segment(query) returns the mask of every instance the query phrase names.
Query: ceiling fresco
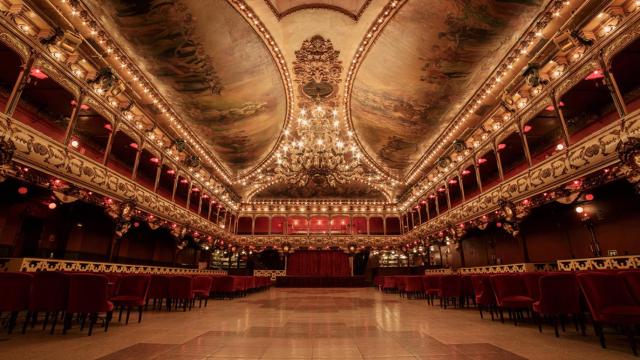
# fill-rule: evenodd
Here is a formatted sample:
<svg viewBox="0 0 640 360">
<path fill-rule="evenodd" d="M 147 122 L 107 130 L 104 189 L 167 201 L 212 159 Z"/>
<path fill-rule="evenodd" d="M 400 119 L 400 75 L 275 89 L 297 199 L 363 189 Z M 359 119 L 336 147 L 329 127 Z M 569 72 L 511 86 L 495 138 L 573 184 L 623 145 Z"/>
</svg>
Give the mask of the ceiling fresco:
<svg viewBox="0 0 640 360">
<path fill-rule="evenodd" d="M 404 175 L 434 141 L 450 120 L 522 33 L 541 9 L 544 1 L 540 0 L 504 0 L 500 1 L 482 0 L 432 0 L 427 7 L 420 1 L 408 1 L 386 26 L 366 57 L 356 76 L 352 93 L 351 108 L 354 127 L 367 152 L 378 162 L 397 175 Z"/>
<path fill-rule="evenodd" d="M 173 106 L 190 125 L 194 131 L 234 173 L 250 168 L 267 155 L 274 145 L 284 123 L 286 107 L 286 99 L 280 75 L 276 66 L 264 43 L 244 19 L 224 0 L 117 0 L 105 2 L 101 0 L 87 0 L 87 4 L 127 51 L 139 60 L 138 64 L 154 82 Z"/>
</svg>

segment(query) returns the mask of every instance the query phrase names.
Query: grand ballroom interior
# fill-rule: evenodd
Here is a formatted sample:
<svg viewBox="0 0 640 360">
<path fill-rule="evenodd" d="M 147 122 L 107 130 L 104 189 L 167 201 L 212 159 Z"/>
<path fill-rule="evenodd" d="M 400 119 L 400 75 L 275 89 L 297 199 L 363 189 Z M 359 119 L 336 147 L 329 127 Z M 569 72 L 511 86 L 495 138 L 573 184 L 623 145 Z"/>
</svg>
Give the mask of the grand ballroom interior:
<svg viewBox="0 0 640 360">
<path fill-rule="evenodd" d="M 636 359 L 640 325 L 640 0 L 0 0 L 0 358 L 5 359 L 544 359 Z"/>
</svg>

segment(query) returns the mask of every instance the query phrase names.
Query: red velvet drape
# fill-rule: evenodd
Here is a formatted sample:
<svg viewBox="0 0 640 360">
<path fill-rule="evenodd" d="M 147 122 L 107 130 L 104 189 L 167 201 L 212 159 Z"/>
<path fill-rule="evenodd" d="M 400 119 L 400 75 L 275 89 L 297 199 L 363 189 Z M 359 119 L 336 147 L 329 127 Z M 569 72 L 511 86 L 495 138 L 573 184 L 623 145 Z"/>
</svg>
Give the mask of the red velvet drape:
<svg viewBox="0 0 640 360">
<path fill-rule="evenodd" d="M 348 255 L 341 251 L 322 251 L 310 250 L 308 251 L 297 251 L 289 256 L 287 267 L 287 275 L 296 276 L 350 276 L 351 272 Z"/>
</svg>

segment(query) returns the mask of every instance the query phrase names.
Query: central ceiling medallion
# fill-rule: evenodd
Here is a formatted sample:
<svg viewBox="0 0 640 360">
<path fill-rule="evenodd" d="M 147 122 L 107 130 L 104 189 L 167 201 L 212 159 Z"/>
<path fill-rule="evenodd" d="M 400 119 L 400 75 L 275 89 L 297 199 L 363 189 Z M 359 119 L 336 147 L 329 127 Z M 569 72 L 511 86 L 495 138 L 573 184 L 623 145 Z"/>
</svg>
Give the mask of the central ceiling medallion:
<svg viewBox="0 0 640 360">
<path fill-rule="evenodd" d="M 336 94 L 334 90 L 338 88 L 342 71 L 342 62 L 338 59 L 340 52 L 334 49 L 331 41 L 319 35 L 316 35 L 311 38 L 304 41 L 300 50 L 295 51 L 296 59 L 293 64 L 293 68 L 300 91 L 304 95 L 308 98 L 325 101 L 330 100 L 335 100 Z M 308 105 L 303 102 L 298 106 L 303 106 Z"/>
</svg>

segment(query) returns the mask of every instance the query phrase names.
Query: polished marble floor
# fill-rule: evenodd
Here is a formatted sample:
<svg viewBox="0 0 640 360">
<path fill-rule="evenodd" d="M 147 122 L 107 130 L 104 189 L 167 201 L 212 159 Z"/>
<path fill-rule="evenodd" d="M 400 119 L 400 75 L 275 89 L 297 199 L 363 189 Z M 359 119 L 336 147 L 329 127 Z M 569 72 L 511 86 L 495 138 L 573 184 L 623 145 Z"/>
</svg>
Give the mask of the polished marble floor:
<svg viewBox="0 0 640 360">
<path fill-rule="evenodd" d="M 535 326 L 524 324 L 517 327 L 510 323 L 493 322 L 489 319 L 481 320 L 475 309 L 458 310 L 427 306 L 426 301 L 402 299 L 393 294 L 383 294 L 373 289 L 273 289 L 241 299 L 210 301 L 207 308 L 196 308 L 189 312 L 146 312 L 142 324 L 132 322 L 126 326 L 115 321 L 107 334 L 98 329 L 90 338 L 76 326 L 66 335 L 56 334 L 51 336 L 36 327 L 25 334 L 0 335 L 0 359 L 7 359 L 155 359 L 358 359 L 377 358 L 400 359 L 599 359 L 632 358 L 626 339 L 612 334 L 608 336 L 609 349 L 601 349 L 591 328 L 586 337 L 579 336 L 571 327 L 559 338 L 555 338 L 552 329 L 547 326 L 540 335 Z"/>
</svg>

